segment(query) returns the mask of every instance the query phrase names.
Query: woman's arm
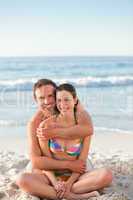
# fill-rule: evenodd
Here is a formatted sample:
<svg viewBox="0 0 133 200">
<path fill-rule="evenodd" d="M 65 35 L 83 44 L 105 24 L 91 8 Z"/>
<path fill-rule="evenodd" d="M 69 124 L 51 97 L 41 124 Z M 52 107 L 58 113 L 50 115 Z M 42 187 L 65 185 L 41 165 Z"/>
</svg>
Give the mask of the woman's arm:
<svg viewBox="0 0 133 200">
<path fill-rule="evenodd" d="M 91 136 L 87 136 L 89 137 L 85 137 L 83 143 L 82 149 L 80 155 L 78 159 L 81 160 L 86 161 L 88 157 L 89 149 L 90 148 Z M 67 184 L 71 190 L 71 187 L 75 181 L 79 178 L 80 174 L 81 173 L 77 173 L 73 172 L 70 178 L 68 179 Z"/>
</svg>

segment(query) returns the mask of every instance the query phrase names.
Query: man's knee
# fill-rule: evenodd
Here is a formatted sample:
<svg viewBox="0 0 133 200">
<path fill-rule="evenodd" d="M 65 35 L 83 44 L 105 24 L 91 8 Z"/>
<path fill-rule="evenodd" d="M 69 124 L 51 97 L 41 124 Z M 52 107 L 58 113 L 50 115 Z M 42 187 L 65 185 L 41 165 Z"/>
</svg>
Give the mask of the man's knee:
<svg viewBox="0 0 133 200">
<path fill-rule="evenodd" d="M 24 174 L 20 174 L 16 180 L 16 184 L 21 188 L 22 188 L 26 189 L 29 185 L 29 174 L 27 173 L 22 173 Z"/>
<path fill-rule="evenodd" d="M 103 168 L 102 170 L 101 168 L 101 173 L 100 178 L 102 183 L 106 185 L 104 186 L 110 185 L 113 179 L 113 175 L 111 170 L 107 168 Z"/>
</svg>

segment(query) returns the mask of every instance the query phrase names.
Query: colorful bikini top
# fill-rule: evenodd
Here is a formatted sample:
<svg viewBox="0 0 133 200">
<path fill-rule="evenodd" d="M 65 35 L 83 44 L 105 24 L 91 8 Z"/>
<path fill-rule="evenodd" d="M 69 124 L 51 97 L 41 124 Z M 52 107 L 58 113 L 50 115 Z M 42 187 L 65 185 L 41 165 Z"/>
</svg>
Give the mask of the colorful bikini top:
<svg viewBox="0 0 133 200">
<path fill-rule="evenodd" d="M 64 152 L 71 156 L 79 156 L 82 148 L 83 139 L 79 138 L 77 139 L 73 139 L 70 141 L 70 145 L 69 142 L 69 141 L 64 142 L 64 144 L 62 144 L 63 139 L 62 141 L 62 139 L 54 138 L 55 139 L 50 139 L 49 142 L 49 147 L 50 151 L 54 154 L 55 153 Z M 75 124 L 77 124 L 76 115 L 75 117 Z"/>
<path fill-rule="evenodd" d="M 66 145 L 67 144 L 64 145 L 60 143 L 59 143 L 58 139 L 54 138 L 55 139 L 50 139 L 49 142 L 49 147 L 50 151 L 54 154 L 55 153 L 64 152 L 71 156 L 79 156 L 80 152 L 81 152 L 82 144 L 82 139 L 75 139 L 71 140 L 72 144 L 71 142 L 69 146 L 68 144 Z"/>
</svg>

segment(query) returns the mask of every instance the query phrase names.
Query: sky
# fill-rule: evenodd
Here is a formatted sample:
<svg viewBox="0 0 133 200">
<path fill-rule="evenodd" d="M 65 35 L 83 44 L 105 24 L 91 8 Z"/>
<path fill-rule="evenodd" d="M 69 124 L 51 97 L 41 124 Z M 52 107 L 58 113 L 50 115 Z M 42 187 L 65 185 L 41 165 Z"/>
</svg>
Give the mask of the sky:
<svg viewBox="0 0 133 200">
<path fill-rule="evenodd" d="M 119 56 L 124 55 L 129 56 L 133 56 L 133 0 L 61 0 L 22 0 L 24 1 L 16 0 L 0 0 L 0 56 L 67 56 L 86 55 L 90 56 L 97 55 L 114 55 Z"/>
</svg>

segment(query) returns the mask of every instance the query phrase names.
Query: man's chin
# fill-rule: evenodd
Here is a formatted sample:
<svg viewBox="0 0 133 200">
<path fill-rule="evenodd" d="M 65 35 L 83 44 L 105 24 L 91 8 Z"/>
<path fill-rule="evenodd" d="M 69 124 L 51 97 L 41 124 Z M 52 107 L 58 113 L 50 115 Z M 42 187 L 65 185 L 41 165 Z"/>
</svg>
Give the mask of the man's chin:
<svg viewBox="0 0 133 200">
<path fill-rule="evenodd" d="M 55 109 L 54 108 L 53 106 L 49 107 L 45 107 L 43 106 L 42 105 L 41 110 L 45 111 L 46 109 L 50 112 L 51 112 Z"/>
</svg>

